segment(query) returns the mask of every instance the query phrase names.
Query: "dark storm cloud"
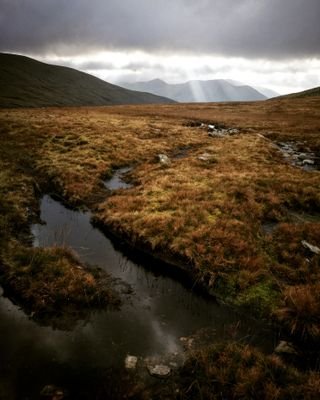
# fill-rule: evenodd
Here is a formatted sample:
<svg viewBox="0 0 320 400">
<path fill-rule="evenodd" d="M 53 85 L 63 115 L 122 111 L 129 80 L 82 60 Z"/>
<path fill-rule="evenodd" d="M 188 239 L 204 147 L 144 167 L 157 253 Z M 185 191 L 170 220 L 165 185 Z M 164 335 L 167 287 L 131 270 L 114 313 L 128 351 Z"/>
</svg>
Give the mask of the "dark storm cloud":
<svg viewBox="0 0 320 400">
<path fill-rule="evenodd" d="M 320 0 L 174 0 L 79 0 L 75 1 L 57 0 L 0 0 L 0 47 L 1 51 L 43 53 L 55 52 L 59 54 L 88 52 L 100 49 L 140 49 L 148 51 L 164 50 L 173 51 L 187 51 L 218 54 L 232 56 L 278 58 L 309 56 L 320 56 Z"/>
</svg>

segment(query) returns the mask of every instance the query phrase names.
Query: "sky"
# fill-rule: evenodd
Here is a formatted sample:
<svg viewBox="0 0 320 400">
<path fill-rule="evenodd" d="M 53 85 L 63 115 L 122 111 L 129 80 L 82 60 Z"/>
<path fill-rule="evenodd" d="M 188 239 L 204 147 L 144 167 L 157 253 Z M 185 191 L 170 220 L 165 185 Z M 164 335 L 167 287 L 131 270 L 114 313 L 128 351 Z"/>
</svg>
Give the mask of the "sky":
<svg viewBox="0 0 320 400">
<path fill-rule="evenodd" d="M 30 56 L 42 61 L 73 67 L 92 74 L 113 83 L 147 80 L 159 78 L 172 84 L 193 79 L 231 79 L 255 86 L 267 87 L 282 94 L 306 89 L 320 85 L 320 0 L 86 0 L 0 0 L 0 51 Z"/>
</svg>

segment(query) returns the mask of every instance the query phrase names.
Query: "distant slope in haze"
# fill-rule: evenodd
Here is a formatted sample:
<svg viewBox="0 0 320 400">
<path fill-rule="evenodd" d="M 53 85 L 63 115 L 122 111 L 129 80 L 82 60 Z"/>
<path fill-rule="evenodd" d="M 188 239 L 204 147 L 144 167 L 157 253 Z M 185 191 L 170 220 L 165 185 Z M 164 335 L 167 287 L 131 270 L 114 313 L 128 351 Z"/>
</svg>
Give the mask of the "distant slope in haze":
<svg viewBox="0 0 320 400">
<path fill-rule="evenodd" d="M 265 100 L 267 97 L 250 86 L 244 85 L 236 85 L 226 80 L 221 79 L 217 80 L 210 80 L 204 81 L 198 80 L 194 80 L 178 84 L 169 84 L 159 79 L 145 82 L 125 83 L 120 83 L 121 86 L 134 90 L 140 90 L 163 96 L 168 97 L 179 102 L 213 102 L 236 101 L 248 101 Z"/>
<path fill-rule="evenodd" d="M 0 107 L 32 107 L 55 106 L 93 106 L 108 105 L 135 104 L 174 103 L 171 99 L 161 97 L 148 93 L 143 93 L 129 90 L 106 82 L 93 76 L 71 68 L 46 64 L 25 56 L 0 53 Z"/>
<path fill-rule="evenodd" d="M 295 98 L 303 98 L 307 97 L 320 96 L 320 87 L 316 87 L 311 89 L 295 93 L 293 93 L 277 97 L 276 99 Z"/>
</svg>

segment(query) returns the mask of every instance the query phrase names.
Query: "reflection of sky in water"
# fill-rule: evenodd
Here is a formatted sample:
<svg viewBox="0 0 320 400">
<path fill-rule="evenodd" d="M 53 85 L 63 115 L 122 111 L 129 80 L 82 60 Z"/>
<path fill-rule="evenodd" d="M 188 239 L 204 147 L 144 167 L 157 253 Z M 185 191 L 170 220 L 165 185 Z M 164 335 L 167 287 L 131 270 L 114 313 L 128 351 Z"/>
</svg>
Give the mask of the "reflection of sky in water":
<svg viewBox="0 0 320 400">
<path fill-rule="evenodd" d="M 130 167 L 125 167 L 117 170 L 116 170 L 111 179 L 105 181 L 104 183 L 106 188 L 111 189 L 109 190 L 123 189 L 127 189 L 131 187 L 132 185 L 127 183 L 122 179 L 124 175 L 128 172 L 132 170 L 132 168 Z"/>
<path fill-rule="evenodd" d="M 83 261 L 100 266 L 115 277 L 120 278 L 131 285 L 134 291 L 128 302 L 122 306 L 121 311 L 109 311 L 91 313 L 88 321 L 79 321 L 72 331 L 66 332 L 40 326 L 31 320 L 7 299 L 0 297 L 0 337 L 2 361 L 0 365 L 0 375 L 5 379 L 21 379 L 15 376 L 17 370 L 29 371 L 37 376 L 37 381 L 43 379 L 45 385 L 49 376 L 59 376 L 64 370 L 87 374 L 89 370 L 119 365 L 123 365 L 123 361 L 127 353 L 143 357 L 175 352 L 181 349 L 179 338 L 191 334 L 196 330 L 211 325 L 216 331 L 217 341 L 225 336 L 226 327 L 240 319 L 236 314 L 194 294 L 178 282 L 168 277 L 158 276 L 124 257 L 100 231 L 90 225 L 90 214 L 75 212 L 67 209 L 57 202 L 45 195 L 41 207 L 41 217 L 47 224 L 33 226 L 32 231 L 35 236 L 34 244 L 38 246 L 57 245 L 65 244 L 75 249 Z"/>
</svg>

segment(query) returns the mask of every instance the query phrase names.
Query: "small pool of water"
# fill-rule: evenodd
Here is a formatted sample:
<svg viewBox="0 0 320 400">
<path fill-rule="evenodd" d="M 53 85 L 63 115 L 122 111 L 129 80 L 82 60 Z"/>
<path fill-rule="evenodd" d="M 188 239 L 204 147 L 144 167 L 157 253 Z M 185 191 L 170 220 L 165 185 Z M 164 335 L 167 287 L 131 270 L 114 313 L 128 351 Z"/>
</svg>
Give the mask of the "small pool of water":
<svg viewBox="0 0 320 400">
<path fill-rule="evenodd" d="M 192 289 L 169 277 L 152 271 L 152 265 L 141 265 L 132 261 L 115 248 L 111 241 L 90 224 L 90 213 L 76 212 L 69 209 L 45 195 L 41 203 L 41 218 L 46 224 L 32 226 L 35 246 L 67 245 L 74 249 L 79 255 L 82 261 L 101 267 L 111 275 L 124 281 L 132 287 L 133 293 L 123 305 L 120 311 L 110 310 L 91 313 L 85 321 L 78 321 L 72 330 L 60 330 L 42 326 L 30 319 L 6 297 L 0 296 L 0 399 L 36 399 L 44 385 L 53 384 L 67 388 L 71 393 L 70 398 L 85 399 L 94 399 L 97 391 L 106 384 L 111 370 L 122 367 L 127 354 L 143 357 L 158 356 L 182 351 L 180 337 L 189 335 L 202 328 L 209 327 L 215 330 L 216 342 L 226 339 L 242 339 L 266 347 L 273 347 L 273 336 L 265 327 L 241 317 L 229 308 L 221 306 L 194 293 Z M 90 387 L 87 397 L 81 395 Z M 237 332 L 232 328 L 237 325 Z"/>
<path fill-rule="evenodd" d="M 128 183 L 127 183 L 123 180 L 123 176 L 127 173 L 131 171 L 133 169 L 130 167 L 125 167 L 123 168 L 117 169 L 114 173 L 111 179 L 105 181 L 104 183 L 105 187 L 111 190 L 122 189 L 127 189 L 131 187 L 132 187 L 132 185 Z"/>
</svg>

